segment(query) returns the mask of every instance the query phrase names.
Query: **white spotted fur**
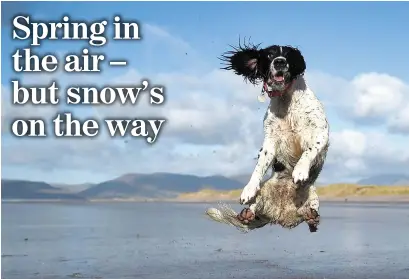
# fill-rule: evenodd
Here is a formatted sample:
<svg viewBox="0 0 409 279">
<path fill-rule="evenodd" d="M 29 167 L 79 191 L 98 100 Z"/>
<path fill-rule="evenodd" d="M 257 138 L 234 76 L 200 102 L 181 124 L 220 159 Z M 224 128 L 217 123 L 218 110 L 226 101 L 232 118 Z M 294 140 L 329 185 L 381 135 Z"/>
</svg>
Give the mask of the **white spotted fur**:
<svg viewBox="0 0 409 279">
<path fill-rule="evenodd" d="M 292 170 L 292 177 L 294 182 L 302 185 L 302 187 L 311 188 L 309 192 L 310 206 L 318 212 L 319 206 L 319 200 L 315 190 L 314 184 L 323 166 L 329 145 L 329 127 L 323 106 L 311 89 L 307 85 L 303 76 L 298 76 L 289 90 L 280 97 L 272 97 L 264 118 L 264 139 L 262 147 L 259 153 L 259 158 L 249 181 L 242 191 L 240 201 L 245 204 L 250 204 L 260 189 L 260 184 L 269 167 L 271 167 L 273 160 L 275 159 L 284 164 L 287 168 Z M 300 158 L 291 158 L 294 154 L 294 145 L 288 144 L 296 139 L 298 140 L 300 149 Z M 278 180 L 280 173 L 274 171 L 271 180 Z M 255 208 L 253 204 L 250 208 Z"/>
</svg>

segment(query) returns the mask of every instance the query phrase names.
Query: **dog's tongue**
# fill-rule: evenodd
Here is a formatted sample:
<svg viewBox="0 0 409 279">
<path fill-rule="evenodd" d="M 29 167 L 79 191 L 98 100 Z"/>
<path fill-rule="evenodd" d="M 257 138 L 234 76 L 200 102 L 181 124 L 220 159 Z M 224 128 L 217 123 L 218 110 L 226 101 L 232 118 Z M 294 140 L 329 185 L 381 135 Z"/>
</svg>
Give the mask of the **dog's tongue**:
<svg viewBox="0 0 409 279">
<path fill-rule="evenodd" d="M 284 77 L 282 76 L 274 76 L 274 80 L 280 82 L 284 80 Z"/>
</svg>

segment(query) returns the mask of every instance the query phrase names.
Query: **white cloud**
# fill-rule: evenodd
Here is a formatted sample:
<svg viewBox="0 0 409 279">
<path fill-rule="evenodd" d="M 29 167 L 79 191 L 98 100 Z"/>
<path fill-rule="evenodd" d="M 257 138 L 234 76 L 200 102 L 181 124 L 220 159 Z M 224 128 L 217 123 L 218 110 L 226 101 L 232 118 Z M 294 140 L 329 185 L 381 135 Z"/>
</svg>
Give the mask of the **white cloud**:
<svg viewBox="0 0 409 279">
<path fill-rule="evenodd" d="M 388 123 L 389 130 L 392 132 L 407 134 L 409 134 L 409 103 L 407 103 L 403 108 L 391 117 Z"/>
<path fill-rule="evenodd" d="M 367 146 L 367 140 L 365 134 L 357 131 L 351 130 L 344 130 L 340 132 L 335 132 L 330 136 L 332 136 L 331 140 L 332 144 L 331 149 L 337 154 L 341 156 L 362 156 L 364 153 Z"/>
<path fill-rule="evenodd" d="M 409 104 L 409 85 L 403 81 L 397 78 L 384 73 L 363 73 L 358 75 L 351 80 L 348 80 L 323 73 L 309 73 L 308 78 L 311 87 L 316 91 L 327 107 L 335 110 L 345 119 L 360 125 L 368 124 L 377 126 L 386 125 L 390 132 L 403 133 L 409 133 L 409 126 L 408 122 L 409 116 L 408 112 Z"/>
<path fill-rule="evenodd" d="M 344 130 L 331 133 L 331 145 L 326 167 L 327 174 L 333 173 L 333 178 L 344 181 L 352 181 L 358 178 L 367 177 L 378 174 L 397 173 L 406 173 L 409 168 L 409 151 L 406 147 L 406 142 L 404 138 L 399 136 L 384 133 L 380 131 L 362 131 L 345 129 Z"/>
<path fill-rule="evenodd" d="M 405 95 L 409 94 L 408 87 L 402 81 L 395 77 L 390 76 L 386 74 L 369 73 L 360 75 L 353 79 L 351 84 L 352 86 L 354 101 L 354 111 L 356 116 L 361 118 L 372 117 L 389 117 L 397 111 L 399 111 L 403 108 L 402 105 L 407 99 L 405 101 Z"/>
</svg>

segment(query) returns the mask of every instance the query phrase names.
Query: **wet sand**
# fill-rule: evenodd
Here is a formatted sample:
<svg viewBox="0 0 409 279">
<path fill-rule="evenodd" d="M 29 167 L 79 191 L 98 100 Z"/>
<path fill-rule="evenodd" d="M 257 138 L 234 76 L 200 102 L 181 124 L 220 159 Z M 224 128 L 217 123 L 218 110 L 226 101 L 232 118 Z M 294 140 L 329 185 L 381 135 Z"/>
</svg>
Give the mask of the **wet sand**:
<svg viewBox="0 0 409 279">
<path fill-rule="evenodd" d="M 198 203 L 104 203 L 66 204 L 60 203 L 2 204 L 2 278 L 11 279 L 50 278 L 110 278 L 114 279 L 129 278 L 165 279 L 226 278 L 343 278 L 409 278 L 409 203 L 333 203 L 323 202 L 321 209 L 322 221 L 319 232 L 310 234 L 305 223 L 290 231 L 274 226 L 244 234 L 229 226 L 213 222 L 204 216 L 204 210 L 210 205 Z"/>
</svg>

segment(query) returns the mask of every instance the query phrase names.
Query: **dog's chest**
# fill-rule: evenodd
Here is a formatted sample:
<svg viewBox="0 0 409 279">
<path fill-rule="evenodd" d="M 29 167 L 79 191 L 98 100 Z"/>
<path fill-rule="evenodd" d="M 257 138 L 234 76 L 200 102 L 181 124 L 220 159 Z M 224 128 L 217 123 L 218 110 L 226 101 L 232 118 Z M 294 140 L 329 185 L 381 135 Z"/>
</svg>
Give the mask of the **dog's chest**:
<svg viewBox="0 0 409 279">
<path fill-rule="evenodd" d="M 265 130 L 265 133 L 274 134 L 274 138 L 287 137 L 296 134 L 300 131 L 301 122 L 299 116 L 297 112 L 299 110 L 291 101 L 281 100 L 282 101 L 271 102 L 266 114 L 264 126 Z"/>
<path fill-rule="evenodd" d="M 302 120 L 299 116 L 299 109 L 290 103 L 286 104 L 280 103 L 276 104 L 272 101 L 265 117 L 264 127 L 266 135 L 274 140 L 275 150 L 277 160 L 286 164 L 294 165 L 302 153 L 304 144 L 305 136 L 302 132 Z"/>
</svg>

